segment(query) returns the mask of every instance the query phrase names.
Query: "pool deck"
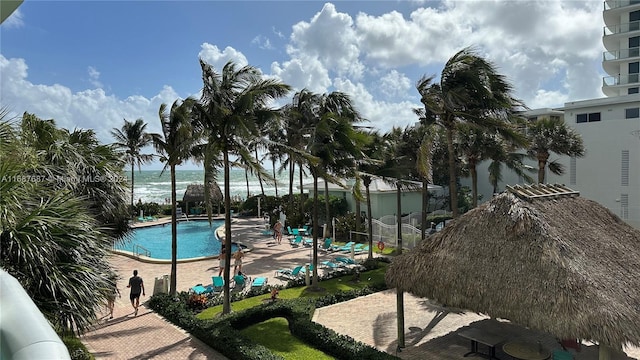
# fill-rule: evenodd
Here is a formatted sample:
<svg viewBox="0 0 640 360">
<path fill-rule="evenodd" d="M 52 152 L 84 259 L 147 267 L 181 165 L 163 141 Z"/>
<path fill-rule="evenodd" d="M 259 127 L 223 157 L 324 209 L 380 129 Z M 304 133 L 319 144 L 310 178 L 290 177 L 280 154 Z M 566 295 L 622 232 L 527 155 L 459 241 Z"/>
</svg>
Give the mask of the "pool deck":
<svg viewBox="0 0 640 360">
<path fill-rule="evenodd" d="M 404 359 L 461 359 L 469 350 L 469 342 L 457 334 L 470 326 L 489 329 L 534 342 L 539 340 L 548 348 L 559 348 L 552 337 L 503 322 L 496 322 L 474 313 L 451 313 L 430 304 L 424 299 L 404 294 L 405 320 L 405 347 L 397 353 L 396 294 L 393 289 L 318 309 L 313 316 L 313 320 L 329 328 Z M 123 297 L 116 299 L 114 319 L 102 318 L 94 329 L 82 337 L 83 342 L 98 359 L 227 359 L 220 354 L 142 305 L 137 316 L 133 316 L 133 310 L 128 299 L 128 290 L 125 286 L 134 269 L 138 270 L 146 285 L 146 296 L 140 299 L 145 302 L 154 292 L 154 279 L 170 273 L 170 264 L 145 263 L 125 256 L 114 254 L 108 260 L 120 275 L 119 288 Z M 285 284 L 273 276 L 276 269 L 290 268 L 309 262 L 311 258 L 311 249 L 303 247 L 291 248 L 285 236 L 281 245 L 276 245 L 270 236 L 261 234 L 265 226 L 260 218 L 234 218 L 232 225 L 232 241 L 252 246 L 252 251 L 247 253 L 244 259 L 243 272 L 253 277 L 263 276 L 268 278 L 268 284 Z M 211 284 L 211 276 L 218 275 L 218 260 L 204 260 L 177 264 L 177 290 L 186 290 L 197 284 Z M 582 351 L 576 354 L 575 360 L 597 360 L 597 346 L 584 343 Z M 640 359 L 640 348 L 627 348 L 627 355 L 613 356 L 610 359 Z M 319 262 L 332 259 L 335 255 L 319 251 Z M 501 359 L 508 358 L 499 347 L 496 355 Z M 147 225 L 157 224 L 161 221 L 141 223 Z"/>
</svg>

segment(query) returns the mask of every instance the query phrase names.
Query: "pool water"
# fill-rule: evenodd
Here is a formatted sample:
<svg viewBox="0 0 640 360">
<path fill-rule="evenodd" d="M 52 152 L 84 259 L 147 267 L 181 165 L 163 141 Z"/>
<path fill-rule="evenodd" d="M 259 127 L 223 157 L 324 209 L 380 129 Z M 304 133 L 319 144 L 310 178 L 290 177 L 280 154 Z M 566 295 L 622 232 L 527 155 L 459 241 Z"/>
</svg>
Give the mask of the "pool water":
<svg viewBox="0 0 640 360">
<path fill-rule="evenodd" d="M 221 243 L 215 234 L 215 230 L 224 224 L 224 220 L 213 221 L 211 227 L 208 221 L 182 221 L 177 224 L 177 259 L 183 259 L 207 256 L 216 256 L 220 253 Z M 137 244 L 150 252 L 150 257 L 156 259 L 171 260 L 171 224 L 166 224 L 142 228 L 134 229 L 129 239 L 115 247 L 116 249 L 140 253 L 140 250 L 133 251 Z M 235 246 L 233 246 L 231 251 L 235 251 Z"/>
</svg>

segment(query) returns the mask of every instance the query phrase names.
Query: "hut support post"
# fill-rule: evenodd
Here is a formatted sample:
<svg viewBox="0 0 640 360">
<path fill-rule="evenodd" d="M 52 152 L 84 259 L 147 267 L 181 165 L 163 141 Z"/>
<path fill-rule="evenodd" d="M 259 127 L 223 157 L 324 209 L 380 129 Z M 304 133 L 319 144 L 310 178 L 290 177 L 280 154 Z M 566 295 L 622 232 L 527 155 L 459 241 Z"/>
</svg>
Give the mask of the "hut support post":
<svg viewBox="0 0 640 360">
<path fill-rule="evenodd" d="M 610 354 L 609 347 L 608 347 L 604 345 L 600 345 L 598 346 L 599 350 L 599 360 L 610 360 Z"/>
<path fill-rule="evenodd" d="M 403 291 L 399 289 L 397 291 L 397 321 L 398 343 L 398 349 L 405 347 L 404 324 L 404 314 Z M 397 238 L 398 236 L 397 245 L 397 255 L 402 254 L 402 225 L 401 218 L 402 214 L 401 199 L 401 184 L 398 180 L 397 185 Z"/>
</svg>

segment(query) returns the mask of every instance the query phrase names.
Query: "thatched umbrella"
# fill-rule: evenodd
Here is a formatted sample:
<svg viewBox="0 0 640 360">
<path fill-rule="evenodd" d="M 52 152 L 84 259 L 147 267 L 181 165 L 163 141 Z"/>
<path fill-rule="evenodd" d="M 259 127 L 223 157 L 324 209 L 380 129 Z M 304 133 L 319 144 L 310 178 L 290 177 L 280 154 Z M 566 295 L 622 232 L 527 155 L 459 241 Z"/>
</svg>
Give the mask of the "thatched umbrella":
<svg viewBox="0 0 640 360">
<path fill-rule="evenodd" d="M 189 212 L 189 203 L 197 203 L 205 201 L 205 188 L 203 184 L 190 184 L 185 191 L 183 198 L 183 203 L 185 204 L 187 215 Z M 216 204 L 223 200 L 223 196 L 220 187 L 214 182 L 210 182 L 211 203 Z"/>
<path fill-rule="evenodd" d="M 515 323 L 563 338 L 590 339 L 619 350 L 627 343 L 640 346 L 640 231 L 622 221 L 606 208 L 593 201 L 579 197 L 577 193 L 561 186 L 536 185 L 531 187 L 514 187 L 455 220 L 411 251 L 395 258 L 386 274 L 386 281 L 392 287 L 451 306 L 510 320 Z"/>
</svg>

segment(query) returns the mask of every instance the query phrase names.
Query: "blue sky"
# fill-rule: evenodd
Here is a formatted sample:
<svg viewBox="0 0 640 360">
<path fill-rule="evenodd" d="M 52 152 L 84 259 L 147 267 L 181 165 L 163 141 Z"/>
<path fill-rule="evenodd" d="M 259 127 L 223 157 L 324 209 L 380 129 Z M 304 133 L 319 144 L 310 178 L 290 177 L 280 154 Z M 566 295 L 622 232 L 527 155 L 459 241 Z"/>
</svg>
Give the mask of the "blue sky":
<svg viewBox="0 0 640 360">
<path fill-rule="evenodd" d="M 411 109 L 420 105 L 414 83 L 424 74 L 437 74 L 450 56 L 466 46 L 475 46 L 481 55 L 492 61 L 514 86 L 517 95 L 531 108 L 562 106 L 564 102 L 601 97 L 602 9 L 601 1 L 420 1 L 74 1 L 27 1 L 0 28 L 0 105 L 7 106 L 17 114 L 27 111 L 43 118 L 54 118 L 60 127 L 94 129 L 102 142 L 111 142 L 110 130 L 128 120 L 144 118 L 152 132 L 159 132 L 157 112 L 160 104 L 198 94 L 201 88 L 199 57 L 220 69 L 228 59 L 258 67 L 267 75 L 276 77 L 298 89 L 306 87 L 316 92 L 342 91 L 352 96 L 356 105 L 373 126 L 385 131 L 395 125 L 403 127 L 417 121 Z"/>
</svg>

